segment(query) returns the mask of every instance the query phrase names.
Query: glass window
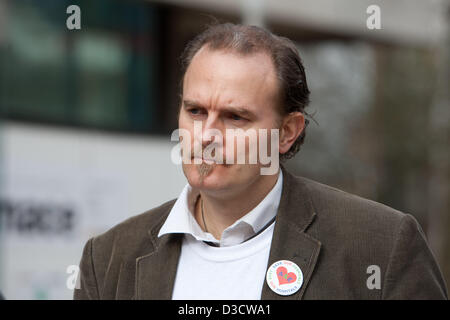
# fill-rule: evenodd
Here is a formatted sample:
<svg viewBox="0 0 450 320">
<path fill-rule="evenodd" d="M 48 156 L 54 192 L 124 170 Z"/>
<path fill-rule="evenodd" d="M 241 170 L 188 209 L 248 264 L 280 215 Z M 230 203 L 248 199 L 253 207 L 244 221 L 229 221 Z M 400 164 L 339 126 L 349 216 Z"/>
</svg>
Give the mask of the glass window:
<svg viewBox="0 0 450 320">
<path fill-rule="evenodd" d="M 0 113 L 3 118 L 42 122 L 76 126 L 127 131 L 152 133 L 162 129 L 160 116 L 157 78 L 160 52 L 158 44 L 158 14 L 155 6 L 144 1 L 126 1 L 116 0 L 76 1 L 81 10 L 81 30 L 67 30 L 66 21 L 70 14 L 66 14 L 66 9 L 73 1 L 38 0 L 32 1 L 10 1 L 3 2 L 4 10 L 0 35 Z"/>
</svg>

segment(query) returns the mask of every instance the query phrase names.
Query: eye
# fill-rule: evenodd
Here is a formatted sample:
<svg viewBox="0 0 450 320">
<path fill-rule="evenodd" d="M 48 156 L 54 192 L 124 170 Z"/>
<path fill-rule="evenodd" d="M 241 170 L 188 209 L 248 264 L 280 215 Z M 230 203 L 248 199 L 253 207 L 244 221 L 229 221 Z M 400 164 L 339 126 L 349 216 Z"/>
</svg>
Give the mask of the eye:
<svg viewBox="0 0 450 320">
<path fill-rule="evenodd" d="M 193 108 L 189 109 L 186 111 L 192 115 L 198 115 L 202 114 L 202 110 L 198 108 Z"/>
<path fill-rule="evenodd" d="M 240 121 L 247 120 L 245 119 L 240 116 L 236 114 L 230 114 L 229 118 L 230 116 L 230 120 L 231 119 L 235 121 Z"/>
</svg>

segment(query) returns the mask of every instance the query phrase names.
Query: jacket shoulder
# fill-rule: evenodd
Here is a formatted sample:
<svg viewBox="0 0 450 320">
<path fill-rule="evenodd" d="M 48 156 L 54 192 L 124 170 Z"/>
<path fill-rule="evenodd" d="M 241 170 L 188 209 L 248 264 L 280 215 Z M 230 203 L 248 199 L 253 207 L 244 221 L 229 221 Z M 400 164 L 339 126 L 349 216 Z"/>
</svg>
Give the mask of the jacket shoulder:
<svg viewBox="0 0 450 320">
<path fill-rule="evenodd" d="M 151 209 L 140 214 L 131 217 L 116 225 L 105 232 L 93 238 L 93 246 L 95 246 L 96 250 L 105 253 L 111 251 L 113 246 L 124 249 L 124 251 L 130 253 L 141 246 L 143 241 L 147 239 L 150 241 L 149 231 L 154 229 L 157 227 L 162 225 L 174 204 L 177 199 L 173 199 L 157 207 Z M 117 244 L 122 244 L 118 246 Z"/>
<path fill-rule="evenodd" d="M 359 223 L 370 229 L 374 224 L 381 225 L 389 229 L 398 227 L 407 214 L 381 203 L 358 196 L 328 185 L 323 184 L 304 177 L 295 177 L 299 182 L 304 184 L 308 188 L 313 207 L 319 216 L 321 215 L 325 218 L 331 221 L 339 221 L 340 224 L 349 223 L 354 226 Z"/>
<path fill-rule="evenodd" d="M 157 207 L 135 216 L 131 217 L 115 226 L 103 233 L 88 240 L 84 248 L 82 258 L 80 263 L 81 285 L 81 290 L 74 290 L 74 299 L 111 299 L 117 296 L 117 281 L 123 273 L 123 277 L 132 277 L 137 257 L 148 251 L 152 246 L 152 239 L 149 232 L 158 228 L 165 220 L 173 205 L 176 200 L 171 200 Z M 130 291 L 134 288 L 129 284 L 134 282 L 131 278 L 129 278 L 126 286 Z M 127 270 L 130 272 L 122 272 L 122 270 Z M 131 291 L 126 294 L 131 294 Z"/>
<path fill-rule="evenodd" d="M 331 248 L 335 253 L 339 253 L 343 256 L 358 256 L 362 261 L 376 256 L 380 264 L 387 262 L 397 240 L 403 223 L 407 221 L 412 221 L 416 227 L 421 228 L 413 216 L 402 212 L 388 206 L 341 190 L 306 178 L 298 177 L 298 181 L 306 186 L 316 215 L 313 223 L 309 229 L 310 235 L 319 239 L 325 247 Z"/>
</svg>

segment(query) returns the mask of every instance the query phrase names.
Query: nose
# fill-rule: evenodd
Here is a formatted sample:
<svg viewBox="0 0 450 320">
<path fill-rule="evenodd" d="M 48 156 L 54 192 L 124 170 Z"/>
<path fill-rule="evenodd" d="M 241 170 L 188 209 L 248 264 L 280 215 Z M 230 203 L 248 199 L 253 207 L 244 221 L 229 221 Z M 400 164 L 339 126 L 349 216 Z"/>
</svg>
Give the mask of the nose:
<svg viewBox="0 0 450 320">
<path fill-rule="evenodd" d="M 221 128 L 220 121 L 217 115 L 213 113 L 209 113 L 207 118 L 203 125 L 204 125 L 202 132 L 202 146 L 205 147 L 210 144 L 215 142 L 216 136 L 217 134 L 221 134 L 222 132 Z"/>
</svg>

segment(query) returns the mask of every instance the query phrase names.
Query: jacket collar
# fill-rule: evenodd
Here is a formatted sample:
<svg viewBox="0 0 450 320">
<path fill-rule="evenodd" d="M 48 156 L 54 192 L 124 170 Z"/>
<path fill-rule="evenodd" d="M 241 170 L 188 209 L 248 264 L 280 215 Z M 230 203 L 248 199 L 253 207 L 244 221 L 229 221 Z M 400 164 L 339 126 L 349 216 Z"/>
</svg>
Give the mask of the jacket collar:
<svg viewBox="0 0 450 320">
<path fill-rule="evenodd" d="M 308 189 L 302 180 L 293 176 L 282 166 L 283 174 L 283 189 L 277 214 L 275 226 L 267 268 L 273 263 L 279 260 L 290 260 L 299 266 L 303 274 L 303 284 L 299 291 L 290 296 L 279 296 L 269 288 L 265 279 L 261 279 L 264 283 L 260 299 L 301 299 L 309 282 L 317 261 L 321 245 L 319 241 L 306 234 L 306 230 L 313 221 L 316 215 L 312 205 Z M 149 231 L 150 240 L 152 245 L 145 255 L 136 258 L 135 299 L 171 299 L 181 248 L 182 234 L 165 234 L 158 238 L 158 234 L 172 207 L 171 205 Z"/>
<path fill-rule="evenodd" d="M 209 233 L 202 230 L 192 214 L 199 191 L 194 189 L 188 184 L 186 185 L 170 211 L 168 216 L 158 233 L 158 237 L 170 233 L 180 233 L 189 234 L 199 241 L 206 241 L 215 243 L 221 246 L 231 246 L 239 243 L 256 235 L 269 224 L 274 221 L 280 201 L 282 190 L 283 173 L 281 171 L 274 186 L 270 191 L 258 205 L 223 231 L 220 241 L 216 239 Z"/>
</svg>

